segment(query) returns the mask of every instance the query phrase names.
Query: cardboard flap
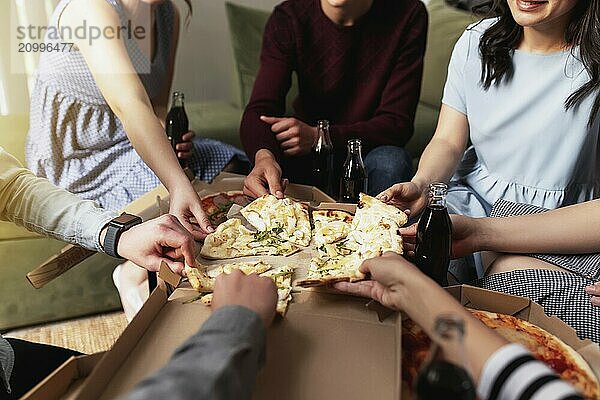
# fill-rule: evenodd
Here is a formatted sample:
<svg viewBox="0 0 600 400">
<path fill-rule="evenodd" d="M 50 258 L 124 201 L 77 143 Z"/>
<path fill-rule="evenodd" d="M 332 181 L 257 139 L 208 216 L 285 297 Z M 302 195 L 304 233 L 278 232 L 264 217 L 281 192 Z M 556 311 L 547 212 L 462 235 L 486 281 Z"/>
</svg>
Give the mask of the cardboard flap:
<svg viewBox="0 0 600 400">
<path fill-rule="evenodd" d="M 529 309 L 531 301 L 525 298 L 497 292 L 466 285 L 463 285 L 461 290 L 460 299 L 461 304 L 468 308 L 473 308 L 481 310 L 506 314 L 512 315 L 524 319 L 528 319 Z"/>
<path fill-rule="evenodd" d="M 164 261 L 162 261 L 159 270 L 158 277 L 174 288 L 176 288 L 180 283 L 182 279 L 181 276 L 173 272 Z"/>
<path fill-rule="evenodd" d="M 150 296 L 141 309 L 117 340 L 111 349 L 102 358 L 88 378 L 89 382 L 82 389 L 80 393 L 80 398 L 85 399 L 90 399 L 97 398 L 97 393 L 102 393 L 113 377 L 116 372 L 115 365 L 121 365 L 127 358 L 137 342 L 139 337 L 148 328 L 167 300 L 167 295 L 159 286 Z"/>
</svg>

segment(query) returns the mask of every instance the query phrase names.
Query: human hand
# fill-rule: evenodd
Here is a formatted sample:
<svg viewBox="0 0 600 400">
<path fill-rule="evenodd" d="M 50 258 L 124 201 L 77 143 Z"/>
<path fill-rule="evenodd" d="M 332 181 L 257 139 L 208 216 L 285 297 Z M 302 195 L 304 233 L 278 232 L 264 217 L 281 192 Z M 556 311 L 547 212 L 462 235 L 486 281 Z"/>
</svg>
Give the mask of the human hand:
<svg viewBox="0 0 600 400">
<path fill-rule="evenodd" d="M 187 159 L 192 157 L 193 153 L 192 154 L 193 145 L 192 141 L 196 134 L 192 131 L 189 131 L 182 136 L 182 142 L 177 144 L 176 147 L 177 152 L 176 152 L 178 159 Z"/>
<path fill-rule="evenodd" d="M 237 305 L 245 307 L 257 313 L 262 319 L 266 327 L 269 327 L 274 317 L 277 303 L 277 289 L 273 280 L 267 277 L 261 277 L 255 274 L 246 275 L 238 269 L 234 269 L 230 274 L 221 274 L 216 278 L 212 302 L 212 308 L 215 310 L 228 305 Z"/>
<path fill-rule="evenodd" d="M 402 210 L 409 210 L 408 214 L 417 215 L 423 210 L 427 203 L 427 188 L 412 182 L 404 182 L 395 184 L 378 195 L 377 198 L 386 203 L 393 205 Z"/>
<path fill-rule="evenodd" d="M 593 305 L 600 307 L 600 282 L 596 282 L 595 284 L 585 287 L 585 292 L 590 295 L 591 295 L 591 299 L 590 300 Z"/>
<path fill-rule="evenodd" d="M 260 119 L 267 124 L 271 125 L 271 129 L 280 145 L 284 155 L 289 156 L 306 155 L 310 152 L 317 139 L 318 135 L 317 128 L 309 125 L 295 118 L 287 117 L 282 118 L 278 117 L 261 116 Z"/>
<path fill-rule="evenodd" d="M 274 195 L 278 198 L 283 198 L 285 189 L 288 183 L 288 179 L 281 179 L 282 171 L 274 156 L 269 150 L 261 149 L 256 154 L 254 167 L 248 176 L 244 179 L 244 186 L 243 190 L 246 195 L 255 198 L 257 198 L 270 193 Z"/>
<path fill-rule="evenodd" d="M 177 186 L 170 190 L 170 213 L 178 218 L 182 225 L 193 235 L 195 239 L 203 239 L 208 234 L 215 231 L 211 224 L 201 205 L 200 198 L 189 182 L 183 185 Z"/>
<path fill-rule="evenodd" d="M 194 250 L 195 244 L 194 239 L 188 230 L 184 228 L 177 218 L 172 215 L 166 214 L 135 226 L 122 233 L 117 244 L 117 251 L 119 255 L 150 271 L 158 271 L 162 262 L 166 263 L 172 271 L 180 275 L 184 275 L 184 263 L 180 260 L 182 256 L 187 264 L 194 265 Z"/>
<path fill-rule="evenodd" d="M 353 283 L 343 282 L 336 283 L 334 287 L 341 291 L 360 296 L 374 299 L 386 307 L 398 310 L 403 309 L 410 304 L 418 304 L 429 300 L 420 297 L 428 296 L 428 287 L 437 290 L 437 285 L 423 274 L 418 268 L 398 254 L 391 252 L 387 252 L 382 256 L 366 260 L 359 266 L 359 271 L 365 274 L 370 274 L 371 280 Z"/>
</svg>

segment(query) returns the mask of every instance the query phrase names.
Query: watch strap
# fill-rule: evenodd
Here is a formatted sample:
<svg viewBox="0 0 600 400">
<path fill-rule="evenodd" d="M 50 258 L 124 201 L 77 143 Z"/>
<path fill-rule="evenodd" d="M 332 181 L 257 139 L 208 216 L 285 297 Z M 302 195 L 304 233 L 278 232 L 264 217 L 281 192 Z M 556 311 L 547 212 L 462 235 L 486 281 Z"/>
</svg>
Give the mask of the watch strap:
<svg viewBox="0 0 600 400">
<path fill-rule="evenodd" d="M 142 223 L 142 219 L 138 216 L 124 213 L 109 222 L 104 240 L 104 250 L 106 254 L 113 257 L 123 259 L 118 253 L 117 249 L 120 236 L 126 231 L 132 227 L 141 223 Z M 128 219 L 128 222 L 120 222 L 124 219 Z"/>
</svg>

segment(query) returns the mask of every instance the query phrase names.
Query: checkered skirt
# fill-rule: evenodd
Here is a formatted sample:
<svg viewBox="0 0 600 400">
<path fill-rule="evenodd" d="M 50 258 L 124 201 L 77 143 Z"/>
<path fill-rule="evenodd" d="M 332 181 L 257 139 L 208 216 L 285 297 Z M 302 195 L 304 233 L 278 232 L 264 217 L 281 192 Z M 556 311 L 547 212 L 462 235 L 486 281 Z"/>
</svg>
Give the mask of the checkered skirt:
<svg viewBox="0 0 600 400">
<path fill-rule="evenodd" d="M 585 293 L 584 287 L 600 280 L 600 254 L 571 255 L 539 254 L 530 254 L 532 256 L 563 268 L 567 271 L 530 269 L 526 270 L 518 270 L 486 276 L 474 282 L 475 285 L 488 289 L 529 298 L 542 306 L 547 315 L 555 315 L 574 328 L 581 339 L 589 339 L 600 344 L 600 307 L 593 306 L 590 301 L 590 296 Z M 501 200 L 494 205 L 491 213 L 492 217 L 504 217 L 518 215 L 533 214 L 548 211 L 543 208 Z"/>
</svg>

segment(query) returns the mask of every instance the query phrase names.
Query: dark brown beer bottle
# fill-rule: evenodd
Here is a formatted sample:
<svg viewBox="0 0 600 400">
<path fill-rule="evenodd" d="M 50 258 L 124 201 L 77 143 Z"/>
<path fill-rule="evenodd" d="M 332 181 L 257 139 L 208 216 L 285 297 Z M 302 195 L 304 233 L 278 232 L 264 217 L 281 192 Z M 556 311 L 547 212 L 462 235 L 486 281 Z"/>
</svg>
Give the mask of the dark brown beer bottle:
<svg viewBox="0 0 600 400">
<path fill-rule="evenodd" d="M 317 124 L 318 138 L 312 150 L 312 172 L 315 186 L 330 195 L 333 195 L 333 147 L 329 132 L 329 121 L 325 120 L 319 120 Z"/>
<path fill-rule="evenodd" d="M 464 321 L 455 315 L 442 315 L 435 320 L 435 332 L 432 339 L 433 345 L 428 361 L 418 375 L 415 387 L 417 400 L 473 400 L 477 397 L 474 383 L 468 371 L 468 366 L 466 360 L 464 344 Z"/>
<path fill-rule="evenodd" d="M 189 123 L 184 104 L 184 94 L 181 92 L 173 92 L 173 98 L 172 105 L 166 119 L 166 133 L 168 138 L 175 153 L 177 154 L 176 145 L 182 142 L 182 136 L 189 131 Z M 184 168 L 186 167 L 186 160 L 180 159 L 178 157 L 180 165 Z"/>
<path fill-rule="evenodd" d="M 448 286 L 447 277 L 448 269 L 451 256 L 452 230 L 451 221 L 446 206 L 446 199 L 448 188 L 446 184 L 442 183 L 433 183 L 429 185 L 429 195 L 428 204 L 419 221 L 417 231 L 415 254 L 415 260 L 418 268 L 442 286 Z"/>
<path fill-rule="evenodd" d="M 340 186 L 339 201 L 346 203 L 358 203 L 360 191 L 366 193 L 368 180 L 361 153 L 362 151 L 361 141 L 358 139 L 352 139 L 348 141 L 347 148 L 348 150 L 347 157 L 343 166 L 343 170 L 340 182 Z"/>
</svg>

